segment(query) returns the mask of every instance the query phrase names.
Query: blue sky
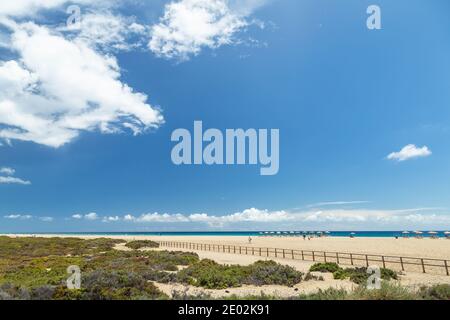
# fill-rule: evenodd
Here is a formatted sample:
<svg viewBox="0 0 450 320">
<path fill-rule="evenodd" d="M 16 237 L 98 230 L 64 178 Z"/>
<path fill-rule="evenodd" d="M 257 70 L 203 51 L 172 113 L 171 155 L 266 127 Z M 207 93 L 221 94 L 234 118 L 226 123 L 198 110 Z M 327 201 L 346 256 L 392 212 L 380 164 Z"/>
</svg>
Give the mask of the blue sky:
<svg viewBox="0 0 450 320">
<path fill-rule="evenodd" d="M 450 109 L 450 33 L 449 4 L 447 0 L 348 1 L 312 0 L 304 1 L 248 0 L 240 2 L 220 0 L 134 1 L 74 1 L 81 9 L 81 29 L 66 30 L 66 9 L 72 2 L 53 0 L 44 8 L 32 1 L 21 0 L 15 6 L 0 5 L 0 169 L 0 232 L 232 230 L 303 229 L 361 230 L 450 229 L 449 167 Z M 258 166 L 175 166 L 171 160 L 171 133 L 178 128 L 192 129 L 195 120 L 201 120 L 206 128 L 280 129 L 280 172 L 274 176 L 260 176 Z M 382 30 L 368 30 L 366 8 L 373 3 L 381 8 Z"/>
</svg>

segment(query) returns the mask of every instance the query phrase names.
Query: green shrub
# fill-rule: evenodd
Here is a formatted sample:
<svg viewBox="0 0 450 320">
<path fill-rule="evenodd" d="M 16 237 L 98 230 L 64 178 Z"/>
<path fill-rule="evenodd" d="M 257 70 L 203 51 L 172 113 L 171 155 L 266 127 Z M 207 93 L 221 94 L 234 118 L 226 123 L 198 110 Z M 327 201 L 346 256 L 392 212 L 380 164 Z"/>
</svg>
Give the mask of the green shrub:
<svg viewBox="0 0 450 320">
<path fill-rule="evenodd" d="M 337 280 L 345 280 L 348 276 L 346 272 L 342 269 L 340 269 L 336 271 L 333 274 L 333 278 Z"/>
<path fill-rule="evenodd" d="M 262 285 L 279 285 L 292 286 L 300 282 L 301 282 L 303 274 L 290 266 L 284 265 L 279 264 L 273 261 L 258 261 L 253 264 L 249 266 L 249 271 L 247 277 L 242 281 L 246 284 L 261 286 Z"/>
<path fill-rule="evenodd" d="M 383 280 L 388 280 L 388 281 L 392 279 L 397 280 L 398 280 L 398 276 L 397 272 L 394 271 L 390 269 L 385 268 L 381 268 L 381 276 Z"/>
<path fill-rule="evenodd" d="M 317 263 L 310 267 L 310 271 L 313 272 L 328 272 L 333 273 L 341 269 L 336 263 Z"/>
<path fill-rule="evenodd" d="M 352 268 L 340 269 L 334 272 L 333 275 L 334 279 L 343 280 L 349 278 L 353 282 L 357 284 L 365 284 L 370 276 L 367 272 L 367 267 L 355 267 L 357 268 Z M 389 281 L 392 279 L 398 279 L 397 273 L 391 269 L 381 268 L 381 278 L 384 280 Z"/>
<path fill-rule="evenodd" d="M 440 284 L 429 287 L 424 287 L 420 288 L 419 293 L 418 293 L 421 298 L 425 300 L 450 300 L 450 285 L 448 284 Z"/>
<path fill-rule="evenodd" d="M 348 294 L 344 289 L 340 289 L 331 288 L 324 290 L 320 289 L 317 293 L 308 294 L 306 295 L 304 294 L 299 296 L 298 299 L 303 300 L 343 300 L 347 299 L 348 295 Z"/>
<path fill-rule="evenodd" d="M 324 281 L 324 280 L 323 276 L 316 276 L 311 273 L 312 272 L 307 272 L 305 276 L 303 278 L 304 281 L 309 281 L 313 280 L 318 281 Z"/>
<path fill-rule="evenodd" d="M 136 250 L 144 248 L 159 248 L 159 243 L 153 241 L 147 240 L 137 240 L 135 241 L 127 242 L 126 247 Z"/>
<path fill-rule="evenodd" d="M 364 286 L 358 287 L 355 291 L 350 294 L 349 298 L 355 300 L 414 300 L 419 298 L 417 295 L 407 290 L 407 288 L 385 282 L 381 282 L 381 289 L 369 289 Z"/>
<path fill-rule="evenodd" d="M 273 261 L 258 261 L 248 266 L 230 265 L 220 265 L 211 260 L 205 259 L 183 270 L 178 273 L 178 281 L 210 289 L 223 289 L 231 287 L 237 287 L 244 284 L 261 286 L 264 285 L 279 285 L 292 286 L 300 282 L 302 278 L 302 273 L 297 271 L 292 267 L 279 264 Z"/>
</svg>

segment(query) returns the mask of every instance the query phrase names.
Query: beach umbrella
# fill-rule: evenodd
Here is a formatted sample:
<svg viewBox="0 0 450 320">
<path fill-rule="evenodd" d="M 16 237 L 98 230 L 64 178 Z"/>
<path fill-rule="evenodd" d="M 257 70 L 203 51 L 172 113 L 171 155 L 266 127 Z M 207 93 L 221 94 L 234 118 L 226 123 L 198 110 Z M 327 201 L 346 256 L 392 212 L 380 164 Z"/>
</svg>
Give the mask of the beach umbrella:
<svg viewBox="0 0 450 320">
<path fill-rule="evenodd" d="M 429 234 L 436 234 L 438 233 L 434 231 L 430 231 L 430 232 L 427 233 Z"/>
<path fill-rule="evenodd" d="M 409 234 L 409 231 L 403 231 L 402 234 Z"/>
<path fill-rule="evenodd" d="M 418 234 L 422 234 L 424 233 L 420 231 L 416 231 L 413 233 Z"/>
<path fill-rule="evenodd" d="M 445 231 L 447 232 L 443 232 L 445 233 L 443 234 L 450 235 L 450 232 L 449 231 Z"/>
</svg>

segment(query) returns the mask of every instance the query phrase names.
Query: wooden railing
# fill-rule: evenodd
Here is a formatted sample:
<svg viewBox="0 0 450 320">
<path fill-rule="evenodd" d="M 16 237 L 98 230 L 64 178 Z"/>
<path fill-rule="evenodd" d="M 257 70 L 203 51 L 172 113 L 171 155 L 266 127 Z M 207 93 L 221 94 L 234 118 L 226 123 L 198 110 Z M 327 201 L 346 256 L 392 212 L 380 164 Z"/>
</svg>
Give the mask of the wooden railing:
<svg viewBox="0 0 450 320">
<path fill-rule="evenodd" d="M 320 262 L 334 262 L 341 265 L 364 266 L 376 265 L 384 268 L 388 268 L 396 270 L 428 273 L 443 274 L 450 276 L 450 260 L 426 258 L 406 257 L 356 253 L 331 252 L 293 249 L 288 249 L 261 247 L 211 244 L 170 241 L 157 241 L 161 247 L 165 247 L 191 250 L 220 252 L 227 253 L 249 255 L 270 258 L 278 258 L 307 261 Z"/>
</svg>

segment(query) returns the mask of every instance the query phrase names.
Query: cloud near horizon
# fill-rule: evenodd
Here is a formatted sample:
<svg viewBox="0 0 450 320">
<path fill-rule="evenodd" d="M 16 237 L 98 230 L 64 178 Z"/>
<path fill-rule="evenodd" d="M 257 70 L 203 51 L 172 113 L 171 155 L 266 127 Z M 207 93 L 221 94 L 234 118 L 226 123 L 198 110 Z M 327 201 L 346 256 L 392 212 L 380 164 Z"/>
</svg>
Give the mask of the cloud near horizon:
<svg viewBox="0 0 450 320">
<path fill-rule="evenodd" d="M 204 213 L 189 214 L 149 213 L 143 214 L 139 216 L 134 216 L 129 214 L 122 217 L 116 216 L 106 216 L 101 220 L 104 222 L 123 222 L 134 223 L 143 225 L 166 224 L 205 224 L 210 227 L 215 228 L 233 227 L 240 226 L 247 224 L 257 225 L 261 227 L 272 228 L 280 226 L 298 227 L 303 226 L 319 225 L 323 228 L 334 226 L 347 226 L 352 223 L 357 224 L 371 224 L 381 226 L 385 226 L 389 224 L 410 225 L 424 225 L 432 223 L 450 227 L 450 215 L 430 213 L 434 211 L 439 213 L 443 208 L 418 208 L 394 210 L 359 209 L 333 209 L 321 210 L 287 211 L 283 210 L 275 211 L 263 210 L 255 208 L 251 208 L 245 210 L 227 215 L 217 216 Z"/>
</svg>

